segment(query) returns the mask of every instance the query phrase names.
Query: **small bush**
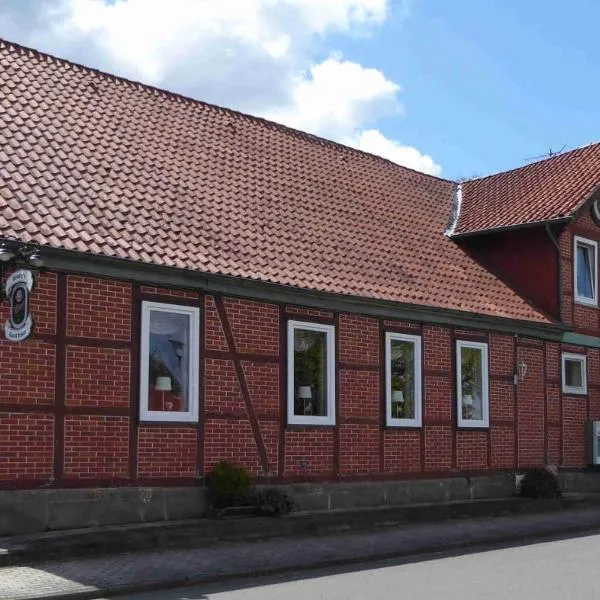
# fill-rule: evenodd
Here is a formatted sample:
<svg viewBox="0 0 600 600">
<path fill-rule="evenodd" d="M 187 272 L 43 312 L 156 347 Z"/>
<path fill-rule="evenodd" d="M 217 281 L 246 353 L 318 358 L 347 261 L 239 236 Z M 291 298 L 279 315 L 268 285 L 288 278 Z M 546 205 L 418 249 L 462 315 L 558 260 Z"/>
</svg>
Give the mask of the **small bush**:
<svg viewBox="0 0 600 600">
<path fill-rule="evenodd" d="M 525 473 L 521 483 L 520 496 L 530 498 L 560 498 L 562 494 L 556 474 L 548 469 L 533 469 Z"/>
<path fill-rule="evenodd" d="M 295 503 L 285 491 L 275 488 L 266 488 L 255 494 L 255 503 L 257 507 L 257 513 L 262 516 L 277 517 L 283 516 L 289 514 L 295 507 Z"/>
<path fill-rule="evenodd" d="M 211 503 L 214 507 L 219 508 L 237 506 L 241 506 L 251 503 L 253 480 L 251 475 L 245 468 L 236 466 L 226 460 L 222 460 L 217 463 L 208 476 L 208 483 Z"/>
</svg>

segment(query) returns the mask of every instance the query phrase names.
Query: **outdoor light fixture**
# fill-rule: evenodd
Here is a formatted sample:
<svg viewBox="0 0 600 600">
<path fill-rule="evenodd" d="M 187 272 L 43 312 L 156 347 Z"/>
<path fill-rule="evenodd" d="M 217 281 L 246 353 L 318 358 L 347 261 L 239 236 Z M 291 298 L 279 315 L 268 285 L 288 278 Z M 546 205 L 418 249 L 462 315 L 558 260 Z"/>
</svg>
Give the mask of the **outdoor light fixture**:
<svg viewBox="0 0 600 600">
<path fill-rule="evenodd" d="M 14 252 L 11 251 L 4 246 L 2 244 L 0 247 L 0 262 L 2 263 L 6 263 L 13 259 L 15 256 Z"/>
<path fill-rule="evenodd" d="M 29 263 L 33 266 L 37 268 L 40 268 L 44 266 L 44 261 L 40 255 L 36 252 L 35 252 L 30 256 L 29 257 Z"/>
<path fill-rule="evenodd" d="M 516 386 L 519 382 L 523 381 L 526 375 L 527 371 L 527 364 L 523 361 L 522 361 L 518 364 L 516 373 L 514 375 L 514 383 Z"/>
</svg>

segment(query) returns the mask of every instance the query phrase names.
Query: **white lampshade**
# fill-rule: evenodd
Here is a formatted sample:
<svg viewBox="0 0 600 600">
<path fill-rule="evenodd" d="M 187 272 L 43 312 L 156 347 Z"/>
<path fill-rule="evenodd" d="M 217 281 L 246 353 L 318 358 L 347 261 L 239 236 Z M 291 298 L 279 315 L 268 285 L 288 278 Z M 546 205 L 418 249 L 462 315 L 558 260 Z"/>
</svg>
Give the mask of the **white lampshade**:
<svg viewBox="0 0 600 600">
<path fill-rule="evenodd" d="M 463 405 L 468 406 L 472 406 L 473 404 L 473 399 L 471 395 L 467 395 L 463 396 Z"/>
<path fill-rule="evenodd" d="M 392 401 L 395 402 L 404 403 L 404 395 L 403 391 L 393 391 L 392 394 Z"/>
<path fill-rule="evenodd" d="M 303 399 L 308 399 L 312 398 L 312 393 L 311 386 L 299 386 L 298 391 L 298 398 Z"/>
<path fill-rule="evenodd" d="M 165 376 L 160 376 L 156 378 L 155 389 L 158 391 L 172 391 L 172 384 L 171 377 Z"/>
</svg>

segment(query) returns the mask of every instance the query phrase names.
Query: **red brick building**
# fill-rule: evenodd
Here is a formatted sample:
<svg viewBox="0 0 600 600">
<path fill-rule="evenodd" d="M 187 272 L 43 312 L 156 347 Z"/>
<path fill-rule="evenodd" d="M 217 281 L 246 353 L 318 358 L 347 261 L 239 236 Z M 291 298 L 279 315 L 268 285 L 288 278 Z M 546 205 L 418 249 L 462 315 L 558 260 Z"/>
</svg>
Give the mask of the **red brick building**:
<svg viewBox="0 0 600 600">
<path fill-rule="evenodd" d="M 554 465 L 562 469 L 587 469 L 586 423 L 600 419 L 600 328 L 597 285 L 599 229 L 595 191 L 600 180 L 600 145 L 589 146 L 502 174 L 458 184 L 412 171 L 380 158 L 272 123 L 117 78 L 0 40 L 0 259 L 7 258 L 4 280 L 18 266 L 21 249 L 34 247 L 44 261 L 30 299 L 35 333 L 25 342 L 0 341 L 0 489 L 193 485 L 220 459 L 232 459 L 262 478 L 278 482 L 404 479 L 511 472 L 530 466 Z M 2 323 L 9 317 L 7 301 L 0 308 Z"/>
</svg>

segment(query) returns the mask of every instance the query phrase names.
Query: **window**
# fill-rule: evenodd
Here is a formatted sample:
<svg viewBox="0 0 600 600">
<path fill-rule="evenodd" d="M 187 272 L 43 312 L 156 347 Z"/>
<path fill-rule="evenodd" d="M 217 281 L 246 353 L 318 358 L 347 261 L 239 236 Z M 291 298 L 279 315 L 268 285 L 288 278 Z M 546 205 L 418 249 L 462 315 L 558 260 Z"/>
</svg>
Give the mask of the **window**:
<svg viewBox="0 0 600 600">
<path fill-rule="evenodd" d="M 198 420 L 198 396 L 200 320 L 198 308 L 150 302 L 142 302 L 140 390 L 141 420 L 166 421 L 182 421 L 189 422 Z"/>
<path fill-rule="evenodd" d="M 483 343 L 466 341 L 457 341 L 457 411 L 459 427 L 489 427 L 488 370 L 488 353 L 487 344 Z"/>
<path fill-rule="evenodd" d="M 334 340 L 335 328 L 329 325 L 292 321 L 288 321 L 288 424 L 331 425 L 335 424 L 335 344 Z"/>
<path fill-rule="evenodd" d="M 386 336 L 386 425 L 391 426 L 405 426 L 420 427 L 422 422 L 421 379 L 421 338 L 417 336 L 399 334 L 388 332 Z"/>
<path fill-rule="evenodd" d="M 575 300 L 578 302 L 596 306 L 597 304 L 597 242 L 578 237 L 574 237 L 574 274 Z"/>
<path fill-rule="evenodd" d="M 587 356 L 568 353 L 562 353 L 562 378 L 563 392 L 573 394 L 587 394 Z"/>
</svg>

